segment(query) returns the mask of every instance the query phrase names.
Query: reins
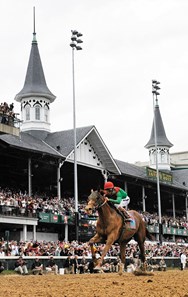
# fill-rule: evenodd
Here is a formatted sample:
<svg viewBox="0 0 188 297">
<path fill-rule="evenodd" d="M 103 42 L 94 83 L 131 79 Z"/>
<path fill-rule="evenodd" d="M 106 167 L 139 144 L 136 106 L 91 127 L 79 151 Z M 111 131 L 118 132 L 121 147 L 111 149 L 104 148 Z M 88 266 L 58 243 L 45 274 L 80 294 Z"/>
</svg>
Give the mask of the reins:
<svg viewBox="0 0 188 297">
<path fill-rule="evenodd" d="M 98 209 L 104 206 L 107 202 L 106 198 L 103 203 L 99 205 L 96 206 L 96 209 Z"/>
</svg>

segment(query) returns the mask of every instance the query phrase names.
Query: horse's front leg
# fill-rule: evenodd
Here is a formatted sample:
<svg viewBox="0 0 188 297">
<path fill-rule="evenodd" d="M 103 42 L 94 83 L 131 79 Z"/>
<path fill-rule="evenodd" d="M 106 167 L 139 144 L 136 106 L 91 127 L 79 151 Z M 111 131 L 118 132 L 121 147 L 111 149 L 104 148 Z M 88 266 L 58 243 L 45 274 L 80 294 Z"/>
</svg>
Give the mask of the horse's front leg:
<svg viewBox="0 0 188 297">
<path fill-rule="evenodd" d="M 94 243 L 98 243 L 102 241 L 102 236 L 100 236 L 97 232 L 94 237 L 93 237 L 89 240 L 89 244 L 91 249 L 92 257 L 93 261 L 96 262 L 96 258 L 94 246 Z"/>
<path fill-rule="evenodd" d="M 114 243 L 115 239 L 113 235 L 112 236 L 108 236 L 105 247 L 104 248 L 102 252 L 101 258 L 98 260 L 98 263 L 96 267 L 94 268 L 96 269 L 100 269 L 102 265 L 104 258 L 112 245 Z"/>
</svg>

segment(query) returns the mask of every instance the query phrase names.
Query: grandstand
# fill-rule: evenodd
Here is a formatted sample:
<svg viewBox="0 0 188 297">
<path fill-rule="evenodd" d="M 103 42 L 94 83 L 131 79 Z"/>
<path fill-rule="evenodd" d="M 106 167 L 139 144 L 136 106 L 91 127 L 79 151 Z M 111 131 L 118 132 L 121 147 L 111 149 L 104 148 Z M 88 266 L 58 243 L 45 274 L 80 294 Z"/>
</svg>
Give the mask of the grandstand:
<svg viewBox="0 0 188 297">
<path fill-rule="evenodd" d="M 15 96 L 15 100 L 20 102 L 21 114 L 20 128 L 6 122 L 1 123 L 0 146 L 0 184 L 1 190 L 0 221 L 1 227 L 0 238 L 7 236 L 9 240 L 33 240 L 71 240 L 75 239 L 74 204 L 74 137 L 73 130 L 50 132 L 50 108 L 56 97 L 51 92 L 47 86 L 40 57 L 37 40 L 34 32 L 28 66 L 23 89 Z M 77 128 L 77 147 L 79 208 L 80 212 L 79 223 L 79 239 L 86 242 L 92 235 L 94 231 L 95 217 L 88 218 L 84 215 L 83 206 L 91 189 L 102 188 L 105 180 L 111 180 L 118 186 L 124 188 L 131 198 L 130 208 L 140 211 L 148 222 L 150 230 L 158 240 L 159 229 L 157 213 L 158 213 L 155 154 L 153 135 L 153 127 L 150 139 L 146 146 L 149 151 L 150 161 L 148 167 L 142 167 L 119 160 L 114 159 L 95 126 Z M 187 242 L 188 234 L 187 224 L 188 220 L 188 168 L 181 166 L 180 170 L 176 170 L 175 165 L 171 166 L 169 149 L 172 145 L 166 137 L 158 103 L 155 108 L 157 123 L 159 158 L 161 200 L 161 210 L 163 218 L 163 240 Z"/>
</svg>

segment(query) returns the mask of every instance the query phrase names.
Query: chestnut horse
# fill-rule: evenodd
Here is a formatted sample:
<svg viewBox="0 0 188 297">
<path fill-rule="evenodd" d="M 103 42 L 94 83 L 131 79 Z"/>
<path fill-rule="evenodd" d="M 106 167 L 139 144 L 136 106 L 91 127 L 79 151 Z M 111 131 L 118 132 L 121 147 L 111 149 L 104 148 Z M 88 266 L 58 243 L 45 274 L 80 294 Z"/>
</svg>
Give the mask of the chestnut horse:
<svg viewBox="0 0 188 297">
<path fill-rule="evenodd" d="M 99 191 L 92 191 L 88 199 L 88 203 L 85 209 L 88 214 L 92 214 L 93 210 L 97 210 L 99 216 L 97 221 L 96 230 L 96 234 L 88 241 L 91 247 L 92 257 L 94 262 L 97 263 L 95 269 L 100 269 L 104 259 L 108 251 L 114 242 L 118 242 L 120 246 L 120 256 L 122 264 L 125 265 L 125 251 L 126 245 L 133 237 L 138 243 L 140 250 L 140 257 L 143 264 L 145 263 L 145 249 L 144 244 L 146 237 L 151 240 L 153 240 L 152 236 L 146 228 L 146 224 L 143 220 L 141 216 L 137 211 L 131 210 L 129 212 L 130 216 L 134 218 L 135 224 L 134 229 L 128 228 L 126 227 L 122 216 L 116 208 L 110 205 L 107 200 L 105 196 L 103 190 Z M 106 244 L 102 252 L 101 258 L 97 261 L 95 255 L 94 243 L 106 243 Z"/>
</svg>

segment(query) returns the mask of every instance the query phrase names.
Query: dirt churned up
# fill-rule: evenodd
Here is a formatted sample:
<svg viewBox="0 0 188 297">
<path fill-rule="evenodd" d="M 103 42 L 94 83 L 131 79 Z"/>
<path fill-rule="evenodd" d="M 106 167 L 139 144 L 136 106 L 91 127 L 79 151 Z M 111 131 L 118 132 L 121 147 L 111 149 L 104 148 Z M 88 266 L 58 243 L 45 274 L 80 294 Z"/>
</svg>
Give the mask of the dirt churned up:
<svg viewBox="0 0 188 297">
<path fill-rule="evenodd" d="M 27 276 L 13 275 L 1 275 L 1 291 L 0 296 L 23 297 L 96 297 L 117 296 L 136 297 L 134 296 L 143 297 L 188 297 L 188 270 L 180 271 L 182 270 L 171 270 L 164 272 L 156 272 L 151 276 L 136 276 L 131 273 L 124 273 L 121 276 L 115 273 L 111 273 L 64 275 L 43 275 L 35 276 L 31 275 Z"/>
</svg>

